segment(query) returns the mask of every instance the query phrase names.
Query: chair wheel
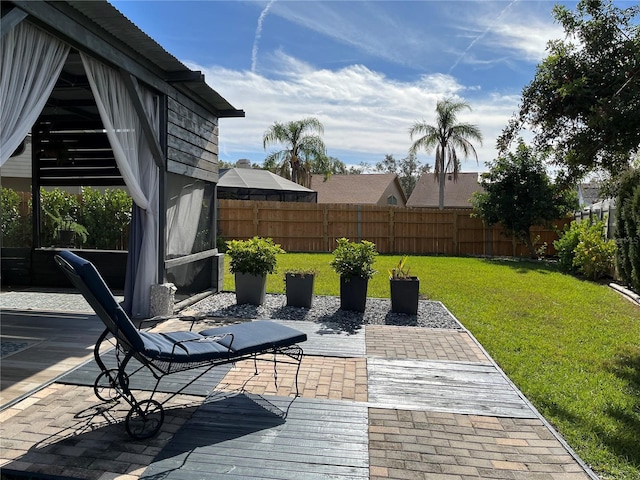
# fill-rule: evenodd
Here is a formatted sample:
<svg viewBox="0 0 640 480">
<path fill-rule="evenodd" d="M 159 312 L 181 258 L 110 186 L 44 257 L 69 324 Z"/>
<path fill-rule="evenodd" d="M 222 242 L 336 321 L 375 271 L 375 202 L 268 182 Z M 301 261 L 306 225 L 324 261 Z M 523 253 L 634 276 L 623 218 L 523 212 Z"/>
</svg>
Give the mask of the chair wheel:
<svg viewBox="0 0 640 480">
<path fill-rule="evenodd" d="M 139 440 L 149 438 L 156 434 L 159 430 L 164 421 L 164 410 L 161 404 L 154 400 L 144 400 L 137 403 L 128 413 L 125 422 L 125 426 L 128 433 L 132 438 Z"/>
<path fill-rule="evenodd" d="M 100 399 L 107 402 L 115 401 L 122 396 L 122 389 L 118 384 L 118 369 L 109 369 L 111 370 L 104 371 L 97 377 L 94 383 L 94 394 Z M 126 386 L 128 389 L 129 379 L 125 372 L 123 378 Z"/>
</svg>

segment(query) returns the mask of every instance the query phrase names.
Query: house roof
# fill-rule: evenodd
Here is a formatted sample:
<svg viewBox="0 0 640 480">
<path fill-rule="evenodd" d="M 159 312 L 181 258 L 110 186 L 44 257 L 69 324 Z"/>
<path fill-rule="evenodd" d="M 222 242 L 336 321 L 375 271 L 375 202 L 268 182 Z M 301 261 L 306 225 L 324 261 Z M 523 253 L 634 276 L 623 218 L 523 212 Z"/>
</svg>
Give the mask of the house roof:
<svg viewBox="0 0 640 480">
<path fill-rule="evenodd" d="M 366 204 L 375 204 L 379 202 L 382 196 L 391 183 L 397 182 L 397 186 L 403 198 L 403 204 L 407 201 L 396 174 L 388 173 L 390 174 L 349 174 L 343 175 L 335 174 L 330 176 L 325 180 L 324 175 L 312 175 L 310 185 L 311 189 L 317 191 L 318 195 L 318 203 L 343 203 Z"/>
<path fill-rule="evenodd" d="M 578 193 L 579 199 L 581 206 L 586 206 L 594 204 L 598 202 L 602 199 L 600 195 L 600 191 L 601 187 L 600 183 L 592 181 L 593 182 L 588 182 L 582 183 L 578 185 Z"/>
<path fill-rule="evenodd" d="M 218 188 L 246 188 L 266 190 L 290 191 L 303 192 L 312 192 L 314 191 L 296 183 L 279 176 L 267 170 L 247 168 L 232 168 L 225 170 L 221 170 Z"/>
<path fill-rule="evenodd" d="M 483 189 L 478 181 L 480 174 L 476 172 L 459 172 L 457 181 L 453 182 L 453 175 L 449 174 L 445 175 L 444 206 L 448 208 L 472 208 L 470 200 L 474 192 L 482 191 Z M 407 207 L 439 207 L 439 183 L 433 173 L 425 173 L 419 179 L 407 203 Z"/>
</svg>

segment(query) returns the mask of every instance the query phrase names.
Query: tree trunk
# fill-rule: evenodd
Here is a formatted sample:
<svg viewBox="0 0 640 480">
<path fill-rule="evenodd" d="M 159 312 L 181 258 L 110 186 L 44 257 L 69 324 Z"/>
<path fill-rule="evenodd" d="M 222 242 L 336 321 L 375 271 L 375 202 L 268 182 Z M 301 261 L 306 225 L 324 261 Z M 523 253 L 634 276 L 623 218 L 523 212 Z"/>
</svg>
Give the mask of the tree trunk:
<svg viewBox="0 0 640 480">
<path fill-rule="evenodd" d="M 529 230 L 527 230 L 527 232 L 523 234 L 522 238 L 529 252 L 530 258 L 535 259 L 539 258 L 538 257 L 535 247 L 531 239 L 531 235 Z"/>
<path fill-rule="evenodd" d="M 443 169 L 439 172 L 439 209 L 442 210 L 444 209 L 444 200 L 445 178 L 445 173 Z"/>
</svg>

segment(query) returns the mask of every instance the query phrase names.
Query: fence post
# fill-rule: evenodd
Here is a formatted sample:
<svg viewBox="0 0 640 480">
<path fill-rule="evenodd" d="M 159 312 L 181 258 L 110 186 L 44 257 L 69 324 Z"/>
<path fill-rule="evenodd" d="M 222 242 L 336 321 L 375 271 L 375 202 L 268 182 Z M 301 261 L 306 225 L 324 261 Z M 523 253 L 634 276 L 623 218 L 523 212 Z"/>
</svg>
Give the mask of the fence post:
<svg viewBox="0 0 640 480">
<path fill-rule="evenodd" d="M 458 212 L 454 210 L 453 215 L 453 237 L 454 251 L 456 255 L 459 255 L 459 251 L 458 232 Z"/>
<path fill-rule="evenodd" d="M 323 235 L 324 251 L 326 252 L 330 251 L 329 247 L 328 228 L 328 208 L 326 203 L 323 207 Z"/>
<path fill-rule="evenodd" d="M 361 240 L 361 205 L 358 204 L 357 207 L 357 241 L 360 242 Z"/>
<path fill-rule="evenodd" d="M 258 207 L 257 202 L 254 202 L 253 211 L 254 234 L 254 236 L 258 236 L 258 223 L 259 225 L 258 214 L 259 210 Z"/>
<path fill-rule="evenodd" d="M 395 253 L 394 240 L 394 211 L 392 207 L 389 207 L 389 253 Z"/>
</svg>

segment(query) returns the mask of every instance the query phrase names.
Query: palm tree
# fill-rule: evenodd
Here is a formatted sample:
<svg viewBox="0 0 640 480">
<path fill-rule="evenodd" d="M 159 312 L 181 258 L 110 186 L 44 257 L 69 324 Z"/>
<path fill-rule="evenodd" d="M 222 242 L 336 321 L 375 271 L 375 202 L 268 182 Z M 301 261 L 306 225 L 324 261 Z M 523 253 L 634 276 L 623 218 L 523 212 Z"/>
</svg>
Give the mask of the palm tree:
<svg viewBox="0 0 640 480">
<path fill-rule="evenodd" d="M 460 169 L 460 163 L 457 150 L 461 151 L 466 159 L 471 153 L 477 159 L 476 151 L 469 139 L 476 140 L 482 143 L 482 135 L 477 125 L 466 123 L 457 123 L 457 114 L 464 109 L 472 110 L 465 101 L 456 101 L 449 98 L 437 102 L 436 110 L 437 116 L 437 125 L 430 125 L 424 122 L 416 122 L 409 130 L 411 140 L 417 135 L 421 135 L 411 146 L 410 153 L 416 154 L 418 150 L 423 149 L 428 152 L 434 147 L 436 148 L 434 174 L 439 183 L 439 208 L 444 209 L 444 199 L 445 177 L 446 173 L 452 173 L 455 182 Z"/>
<path fill-rule="evenodd" d="M 308 187 L 310 182 L 310 161 L 314 160 L 325 156 L 326 148 L 321 136 L 324 132 L 323 124 L 316 118 L 311 117 L 300 120 L 283 123 L 276 122 L 263 134 L 263 148 L 271 144 L 283 144 L 286 148 L 270 154 L 265 160 L 264 165 L 273 167 L 278 174 L 297 183 Z"/>
</svg>

